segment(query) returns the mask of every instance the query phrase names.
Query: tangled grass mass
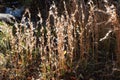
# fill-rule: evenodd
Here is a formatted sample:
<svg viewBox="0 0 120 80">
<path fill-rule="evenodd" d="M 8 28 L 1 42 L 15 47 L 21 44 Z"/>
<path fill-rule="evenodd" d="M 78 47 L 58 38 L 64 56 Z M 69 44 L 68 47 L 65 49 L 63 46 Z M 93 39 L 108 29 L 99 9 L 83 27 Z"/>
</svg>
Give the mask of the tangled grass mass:
<svg viewBox="0 0 120 80">
<path fill-rule="evenodd" d="M 86 3 L 82 0 L 73 0 L 72 5 L 71 3 L 67 3 L 63 0 L 63 9 L 64 9 L 63 13 L 59 14 L 60 8 L 55 5 L 54 0 L 49 9 L 48 16 L 46 20 L 43 19 L 40 10 L 36 15 L 38 18 L 36 22 L 31 20 L 31 13 L 27 7 L 20 22 L 19 23 L 15 22 L 12 26 L 1 21 L 0 24 L 0 80 L 120 80 L 120 28 L 119 30 L 120 24 L 119 16 L 117 6 L 106 0 L 100 0 L 99 6 L 95 1 L 90 0 Z"/>
</svg>

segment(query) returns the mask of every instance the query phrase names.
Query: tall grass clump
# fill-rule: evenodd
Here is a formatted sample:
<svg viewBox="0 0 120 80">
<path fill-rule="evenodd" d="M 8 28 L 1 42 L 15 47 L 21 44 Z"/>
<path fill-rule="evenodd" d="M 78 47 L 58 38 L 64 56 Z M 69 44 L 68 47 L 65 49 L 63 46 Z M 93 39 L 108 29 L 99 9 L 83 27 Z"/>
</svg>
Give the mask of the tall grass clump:
<svg viewBox="0 0 120 80">
<path fill-rule="evenodd" d="M 37 15 L 39 19 L 35 22 L 31 21 L 31 14 L 27 8 L 22 18 L 21 23 L 17 23 L 12 26 L 3 23 L 0 27 L 0 61 L 1 59 L 0 66 L 0 76 L 2 80 L 38 80 L 61 80 L 61 79 L 65 80 L 69 79 L 70 80 L 90 80 L 90 79 L 94 80 L 98 79 L 108 80 L 119 79 L 119 25 L 118 16 L 116 13 L 116 9 L 114 5 L 110 3 L 106 0 L 101 0 L 97 2 L 90 0 L 86 3 L 82 0 L 73 0 L 73 4 L 69 3 L 68 5 L 64 0 L 63 3 L 64 9 L 63 14 L 59 15 L 58 8 L 54 3 L 50 6 L 49 10 L 49 14 L 45 24 L 43 24 L 43 19 L 40 12 L 38 7 L 38 11 Z M 72 8 L 75 10 L 70 10 L 72 4 Z"/>
</svg>

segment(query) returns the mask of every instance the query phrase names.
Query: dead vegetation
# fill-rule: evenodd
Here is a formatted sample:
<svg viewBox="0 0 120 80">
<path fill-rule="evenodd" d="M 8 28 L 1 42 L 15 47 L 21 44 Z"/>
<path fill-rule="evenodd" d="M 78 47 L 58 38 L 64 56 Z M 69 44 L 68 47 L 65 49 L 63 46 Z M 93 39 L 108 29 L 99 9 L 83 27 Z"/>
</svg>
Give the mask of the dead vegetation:
<svg viewBox="0 0 120 80">
<path fill-rule="evenodd" d="M 120 42 L 119 33 L 120 33 L 119 28 L 119 22 L 118 15 L 116 12 L 116 6 L 110 3 L 105 0 L 101 0 L 98 2 L 94 2 L 91 0 L 87 3 L 86 3 L 82 0 L 73 0 L 72 4 L 69 5 L 64 1 L 63 0 L 64 12 L 59 14 L 59 7 L 56 7 L 55 3 L 53 2 L 49 9 L 49 14 L 46 20 L 46 24 L 43 24 L 44 21 L 42 16 L 40 12 L 36 15 L 39 18 L 35 24 L 31 19 L 31 14 L 27 8 L 24 16 L 23 14 L 23 17 L 21 23 L 10 27 L 10 26 L 5 24 L 1 24 L 0 33 L 1 36 L 0 41 L 0 50 L 1 54 L 3 54 L 0 58 L 5 58 L 6 60 L 4 67 L 0 67 L 0 76 L 1 80 L 32 80 L 36 79 L 45 80 L 61 80 L 59 79 L 68 80 L 92 80 L 90 79 L 96 80 L 100 79 L 101 80 L 116 80 L 120 78 L 119 75 L 120 75 L 119 66 L 120 61 L 119 57 L 120 55 L 119 46 L 120 48 L 119 40 Z"/>
</svg>

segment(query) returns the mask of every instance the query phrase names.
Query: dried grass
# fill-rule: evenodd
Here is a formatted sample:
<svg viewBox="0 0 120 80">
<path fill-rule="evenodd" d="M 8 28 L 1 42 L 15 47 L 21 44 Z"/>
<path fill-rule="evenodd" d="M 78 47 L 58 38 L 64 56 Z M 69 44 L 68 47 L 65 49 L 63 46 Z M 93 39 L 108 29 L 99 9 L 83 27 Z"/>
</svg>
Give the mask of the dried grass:
<svg viewBox="0 0 120 80">
<path fill-rule="evenodd" d="M 3 54 L 7 56 L 7 65 L 5 69 L 0 71 L 4 73 L 2 74 L 5 79 L 13 79 L 17 80 L 26 79 L 30 80 L 34 79 L 47 80 L 58 80 L 62 79 L 66 80 L 66 78 L 68 75 L 68 79 L 74 80 L 72 79 L 78 80 L 81 78 L 85 79 L 89 79 L 95 76 L 91 75 L 94 74 L 100 71 L 102 71 L 102 69 L 98 67 L 98 70 L 93 70 L 92 68 L 92 74 L 88 72 L 88 73 L 85 72 L 87 68 L 92 65 L 95 67 L 99 66 L 101 62 L 100 55 L 104 54 L 105 59 L 105 63 L 103 60 L 103 64 L 109 66 L 110 66 L 110 65 L 106 63 L 110 61 L 112 62 L 111 66 L 114 63 L 115 63 L 115 65 L 120 62 L 119 57 L 119 52 L 120 54 L 119 47 L 120 47 L 119 42 L 120 41 L 119 36 L 119 23 L 117 17 L 116 10 L 115 6 L 104 1 L 104 5 L 101 6 L 105 8 L 106 9 L 100 9 L 101 5 L 94 5 L 93 1 L 91 0 L 86 5 L 83 0 L 79 1 L 75 0 L 73 1 L 75 5 L 76 6 L 72 5 L 75 10 L 71 13 L 67 10 L 69 10 L 67 3 L 63 2 L 64 4 L 64 13 L 60 17 L 58 13 L 58 8 L 56 7 L 54 2 L 53 1 L 53 5 L 51 5 L 48 18 L 46 22 L 46 25 L 42 24 L 43 20 L 40 13 L 37 14 L 40 19 L 37 23 L 35 27 L 34 23 L 30 20 L 31 15 L 28 9 L 26 10 L 25 14 L 22 19 L 21 23 L 10 29 L 9 33 L 7 33 L 3 32 L 7 35 L 9 34 L 8 39 L 9 47 L 6 43 L 7 47 L 8 48 L 4 47 L 2 48 L 6 48 L 5 51 L 1 51 Z M 117 42 L 118 45 L 117 54 L 114 54 L 115 49 L 111 50 L 111 38 L 113 38 L 118 41 Z M 114 59 L 108 58 L 109 55 L 116 55 L 117 57 L 116 64 L 114 61 L 116 60 Z M 105 70 L 108 69 L 106 66 L 104 66 Z M 8 29 L 8 25 L 6 27 L 2 27 Z M 102 75 L 98 75 L 103 77 L 104 71 Z M 105 75 L 108 75 L 107 70 Z M 116 32 L 116 35 L 112 34 Z M 116 38 L 115 38 L 111 36 L 116 36 Z M 73 75 L 71 76 L 71 74 L 75 74 Z M 2 49 L 1 46 L 0 49 Z M 28 17 L 25 16 L 27 15 Z"/>
</svg>

